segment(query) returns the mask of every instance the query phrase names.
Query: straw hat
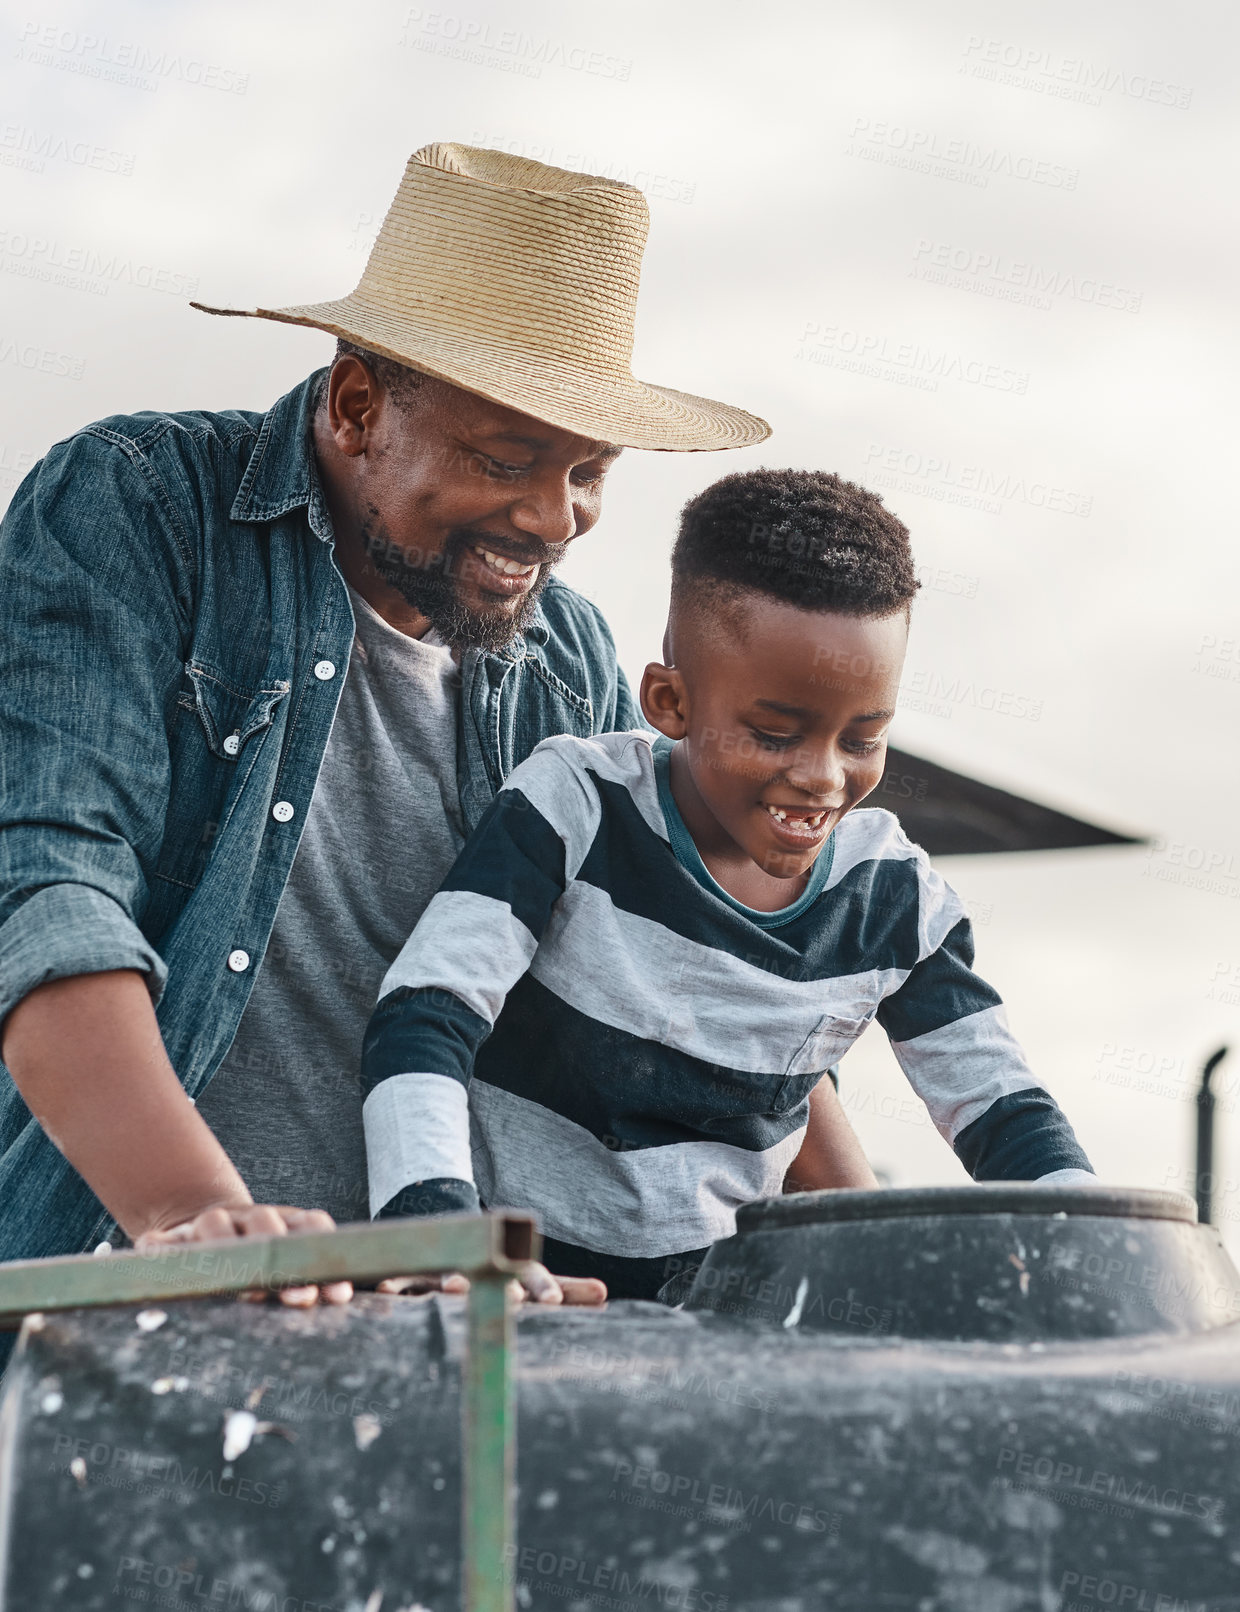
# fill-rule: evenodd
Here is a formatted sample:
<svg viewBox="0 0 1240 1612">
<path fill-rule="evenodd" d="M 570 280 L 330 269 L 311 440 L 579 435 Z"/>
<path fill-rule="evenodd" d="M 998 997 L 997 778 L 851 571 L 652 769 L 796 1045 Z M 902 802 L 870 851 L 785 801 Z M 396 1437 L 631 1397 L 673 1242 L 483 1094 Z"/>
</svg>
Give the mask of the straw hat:
<svg viewBox="0 0 1240 1612">
<path fill-rule="evenodd" d="M 585 438 L 641 448 L 684 451 L 738 447 L 759 442 L 771 433 L 766 422 L 735 407 L 634 379 L 630 368 L 641 258 L 650 222 L 644 196 L 632 186 L 485 149 L 437 142 L 412 155 L 356 290 L 338 301 L 271 309 L 241 310 L 192 305 L 209 313 L 241 315 L 312 326 Z"/>
</svg>

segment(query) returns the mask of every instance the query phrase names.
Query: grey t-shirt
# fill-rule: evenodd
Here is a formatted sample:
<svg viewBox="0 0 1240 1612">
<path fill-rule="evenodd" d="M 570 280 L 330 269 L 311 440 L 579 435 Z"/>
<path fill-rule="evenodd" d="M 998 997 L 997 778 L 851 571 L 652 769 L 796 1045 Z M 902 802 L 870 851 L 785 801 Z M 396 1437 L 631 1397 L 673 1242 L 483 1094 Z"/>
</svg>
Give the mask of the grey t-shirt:
<svg viewBox="0 0 1240 1612">
<path fill-rule="evenodd" d="M 198 1108 L 241 1173 L 255 1201 L 326 1209 L 340 1222 L 369 1218 L 359 1076 L 360 1046 L 382 977 L 444 878 L 464 840 L 456 777 L 456 727 L 461 677 L 448 648 L 431 635 L 418 641 L 393 629 L 350 588 L 357 627 L 350 665 L 299 848 L 275 918 L 273 932 L 230 1052 L 198 1101 Z"/>
</svg>

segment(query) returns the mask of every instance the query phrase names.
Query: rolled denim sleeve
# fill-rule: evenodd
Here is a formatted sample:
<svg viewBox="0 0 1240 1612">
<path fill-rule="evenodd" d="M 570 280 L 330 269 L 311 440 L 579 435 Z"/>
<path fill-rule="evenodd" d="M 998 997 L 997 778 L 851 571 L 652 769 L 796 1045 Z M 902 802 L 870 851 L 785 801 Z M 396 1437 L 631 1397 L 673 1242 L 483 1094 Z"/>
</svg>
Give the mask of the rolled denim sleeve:
<svg viewBox="0 0 1240 1612">
<path fill-rule="evenodd" d="M 34 988 L 55 979 L 117 969 L 134 969 L 146 974 L 153 999 L 157 1001 L 168 976 L 164 962 L 124 910 L 110 897 L 90 886 L 63 884 L 46 887 L 30 896 L 0 929 L 0 1020 Z"/>
<path fill-rule="evenodd" d="M 120 968 L 140 968 L 157 998 L 165 979 L 164 965 L 139 928 L 161 846 L 171 779 L 169 732 L 179 691 L 192 604 L 193 555 L 163 484 L 140 446 L 97 425 L 55 446 L 22 483 L 0 528 L 0 597 L 4 606 L 0 643 L 0 1020 L 35 986 L 57 978 Z"/>
</svg>

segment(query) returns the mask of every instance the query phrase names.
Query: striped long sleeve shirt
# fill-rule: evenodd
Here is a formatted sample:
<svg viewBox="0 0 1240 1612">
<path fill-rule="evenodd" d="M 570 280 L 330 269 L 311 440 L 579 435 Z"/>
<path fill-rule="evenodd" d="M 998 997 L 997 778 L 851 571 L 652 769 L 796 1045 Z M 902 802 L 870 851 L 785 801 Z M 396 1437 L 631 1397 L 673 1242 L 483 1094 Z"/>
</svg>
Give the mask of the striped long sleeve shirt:
<svg viewBox="0 0 1240 1612">
<path fill-rule="evenodd" d="M 1026 1179 L 1090 1167 L 1057 1103 L 1038 1086 L 1008 1028 L 999 995 L 974 972 L 971 926 L 960 900 L 886 810 L 855 809 L 840 821 L 820 853 L 803 896 L 777 913 L 754 912 L 734 900 L 705 870 L 668 786 L 669 741 L 638 732 L 547 739 L 510 775 L 387 974 L 364 1041 L 362 1079 L 371 1215 L 501 1205 L 536 1210 L 562 1274 L 605 1274 L 617 1290 L 652 1296 L 669 1256 L 692 1254 L 734 1231 L 738 1206 L 777 1193 L 805 1135 L 810 1091 L 876 1018 L 939 1131 L 976 1180 Z"/>
</svg>

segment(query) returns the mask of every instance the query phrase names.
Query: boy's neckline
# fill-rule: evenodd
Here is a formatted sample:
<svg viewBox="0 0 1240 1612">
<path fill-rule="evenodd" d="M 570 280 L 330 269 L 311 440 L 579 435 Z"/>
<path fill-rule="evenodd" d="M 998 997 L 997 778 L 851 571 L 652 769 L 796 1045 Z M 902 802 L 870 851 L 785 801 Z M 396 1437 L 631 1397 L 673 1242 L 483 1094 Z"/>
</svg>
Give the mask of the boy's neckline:
<svg viewBox="0 0 1240 1612">
<path fill-rule="evenodd" d="M 798 898 L 788 906 L 771 911 L 754 909 L 737 900 L 715 879 L 706 866 L 674 800 L 670 782 L 670 756 L 676 745 L 664 735 L 657 735 L 652 742 L 653 759 L 660 804 L 671 847 L 679 863 L 708 892 L 761 928 L 777 928 L 800 916 L 817 898 L 824 888 L 832 866 L 835 843 L 833 830 L 812 866 L 806 888 Z"/>
</svg>

